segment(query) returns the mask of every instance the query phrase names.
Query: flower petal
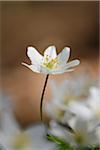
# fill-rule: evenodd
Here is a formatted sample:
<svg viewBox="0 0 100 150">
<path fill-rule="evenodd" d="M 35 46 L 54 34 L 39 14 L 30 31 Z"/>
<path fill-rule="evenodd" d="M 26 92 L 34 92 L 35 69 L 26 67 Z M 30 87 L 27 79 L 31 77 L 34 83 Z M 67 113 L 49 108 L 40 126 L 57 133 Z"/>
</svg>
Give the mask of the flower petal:
<svg viewBox="0 0 100 150">
<path fill-rule="evenodd" d="M 44 57 L 49 56 L 51 60 L 52 59 L 55 59 L 57 57 L 56 48 L 55 46 L 50 46 L 45 50 L 44 55 Z"/>
<path fill-rule="evenodd" d="M 85 105 L 83 104 L 85 103 L 79 102 L 75 102 L 77 101 L 70 103 L 69 106 L 69 111 L 76 115 L 78 117 L 82 118 L 83 120 L 87 120 L 91 119 L 92 115 L 92 113 L 90 109 Z"/>
<path fill-rule="evenodd" d="M 72 68 L 80 64 L 80 62 L 77 58 L 76 60 L 71 61 L 66 64 L 66 69 Z"/>
<path fill-rule="evenodd" d="M 61 68 L 53 70 L 50 74 L 61 74 L 66 72 L 70 72 L 74 70 L 75 69 L 68 69 L 64 68 Z"/>
<path fill-rule="evenodd" d="M 6 134 L 6 136 L 12 135 L 20 131 L 20 126 L 19 125 L 15 119 L 12 113 L 11 112 L 7 113 L 9 112 L 5 112 L 5 114 L 4 112 L 2 117 L 4 118 L 1 120 L 1 127 L 4 134 Z"/>
<path fill-rule="evenodd" d="M 43 56 L 33 47 L 28 47 L 28 49 L 27 54 L 30 59 L 32 64 L 40 64 L 42 62 L 43 58 Z"/>
<path fill-rule="evenodd" d="M 70 48 L 69 47 L 65 47 L 60 53 L 57 58 L 58 58 L 59 62 L 65 64 L 66 64 L 67 60 L 68 61 L 70 54 Z"/>
<path fill-rule="evenodd" d="M 50 123 L 50 128 L 49 133 L 53 135 L 66 141 L 70 143 L 73 143 L 74 142 L 72 133 L 71 133 L 68 131 L 63 127 L 54 121 L 52 120 Z"/>
<path fill-rule="evenodd" d="M 61 137 L 59 138 L 65 139 L 66 138 L 65 134 L 65 130 L 62 128 L 64 127 L 62 127 L 53 120 L 51 120 L 49 126 L 50 124 L 50 128 L 49 132 L 52 136 L 53 135 L 57 137 Z"/>
<path fill-rule="evenodd" d="M 40 68 L 42 68 L 38 65 L 29 65 L 25 63 L 23 63 L 21 64 L 27 67 L 33 71 L 33 72 L 40 73 Z"/>
<path fill-rule="evenodd" d="M 33 145 L 32 149 L 27 149 L 30 150 L 52 150 L 56 149 L 56 145 L 55 144 L 51 142 L 46 139 L 46 136 L 47 132 L 46 134 L 47 129 L 46 126 L 45 126 L 42 124 L 37 124 L 31 127 L 26 130 L 26 134 L 30 136 L 32 140 L 32 145 Z"/>
</svg>

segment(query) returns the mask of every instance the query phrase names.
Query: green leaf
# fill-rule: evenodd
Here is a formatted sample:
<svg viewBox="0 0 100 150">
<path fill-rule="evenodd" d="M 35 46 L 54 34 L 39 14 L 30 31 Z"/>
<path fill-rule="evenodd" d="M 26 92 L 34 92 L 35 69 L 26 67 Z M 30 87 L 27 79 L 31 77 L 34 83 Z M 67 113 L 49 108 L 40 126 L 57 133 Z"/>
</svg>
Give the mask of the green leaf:
<svg viewBox="0 0 100 150">
<path fill-rule="evenodd" d="M 59 139 L 59 138 L 52 135 L 49 135 L 48 133 L 47 138 L 47 139 L 56 143 L 57 144 L 64 144 L 65 142 L 61 139 Z"/>
<path fill-rule="evenodd" d="M 66 143 L 67 144 L 62 144 L 58 145 L 57 150 L 72 150 L 72 149 L 70 145 Z"/>
<path fill-rule="evenodd" d="M 59 138 L 52 135 L 49 135 L 48 133 L 47 138 L 48 140 L 52 141 L 57 144 L 57 150 L 72 150 L 71 146 L 69 145 L 71 144 L 66 143 L 64 140 L 60 139 Z"/>
</svg>

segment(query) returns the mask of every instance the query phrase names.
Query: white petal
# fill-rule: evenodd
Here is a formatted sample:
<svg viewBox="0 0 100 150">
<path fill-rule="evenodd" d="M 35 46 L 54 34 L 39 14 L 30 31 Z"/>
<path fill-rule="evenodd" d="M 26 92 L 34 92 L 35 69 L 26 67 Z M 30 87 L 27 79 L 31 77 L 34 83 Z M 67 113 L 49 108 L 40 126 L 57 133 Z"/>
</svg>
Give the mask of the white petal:
<svg viewBox="0 0 100 150">
<path fill-rule="evenodd" d="M 45 50 L 44 54 L 44 58 L 45 56 L 49 56 L 51 59 L 55 59 L 57 56 L 56 51 L 56 47 L 54 46 L 50 46 Z"/>
<path fill-rule="evenodd" d="M 51 74 L 51 70 L 45 67 L 41 66 L 41 68 L 40 72 L 44 74 Z"/>
<path fill-rule="evenodd" d="M 65 47 L 60 53 L 57 58 L 58 58 L 59 62 L 64 64 L 65 62 L 65 65 L 68 60 L 70 55 L 70 48 L 69 47 Z"/>
<path fill-rule="evenodd" d="M 61 74 L 65 72 L 65 71 L 60 69 L 58 70 L 54 70 L 50 73 L 53 74 Z"/>
<path fill-rule="evenodd" d="M 74 60 L 70 62 L 65 65 L 63 63 L 63 66 L 59 65 L 61 66 L 58 66 L 58 68 L 53 70 L 50 70 L 52 71 L 48 73 L 51 74 L 61 74 L 65 72 L 70 72 L 74 70 L 73 67 L 77 66 L 78 64 L 79 66 L 80 61 L 76 59 L 77 60 Z"/>
<path fill-rule="evenodd" d="M 100 141 L 98 136 L 95 131 L 93 131 L 87 134 L 88 143 L 86 143 L 92 145 L 96 145 L 100 144 Z"/>
<path fill-rule="evenodd" d="M 1 125 L 3 133 L 7 135 L 5 136 L 9 136 L 14 134 L 20 131 L 20 128 L 12 113 L 5 112 L 4 114 L 3 112 L 3 117 L 1 121 Z"/>
<path fill-rule="evenodd" d="M 73 143 L 74 139 L 73 141 L 73 137 L 72 134 L 63 127 L 59 125 L 54 121 L 51 121 L 50 124 L 50 133 L 53 135 L 65 140 L 66 141 L 70 143 Z"/>
<path fill-rule="evenodd" d="M 61 68 L 57 69 L 51 71 L 51 74 L 61 74 L 65 72 L 70 72 L 74 70 L 75 69 L 66 69 L 66 66 L 65 68 Z"/>
<path fill-rule="evenodd" d="M 8 147 L 9 144 L 7 139 L 7 135 L 6 135 L 2 132 L 0 132 L 0 148 L 6 150 L 9 150 L 9 145 Z M 1 148 L 1 147 L 2 147 L 3 148 Z"/>
<path fill-rule="evenodd" d="M 69 108 L 70 112 L 71 112 L 77 116 L 78 117 L 83 118 L 83 120 L 87 120 L 90 119 L 92 114 L 91 115 L 91 110 L 87 107 L 81 102 L 73 102 L 69 104 Z"/>
<path fill-rule="evenodd" d="M 25 63 L 23 63 L 21 64 L 27 67 L 33 71 L 33 72 L 40 73 L 40 68 L 42 68 L 38 65 L 39 66 L 35 65 L 29 65 Z"/>
<path fill-rule="evenodd" d="M 65 130 L 62 128 L 64 127 L 62 127 L 56 123 L 56 122 L 52 120 L 51 122 L 50 120 L 50 129 L 49 133 L 53 135 L 61 138 L 63 139 L 67 138 L 65 136 Z"/>
<path fill-rule="evenodd" d="M 46 136 L 47 132 L 46 134 L 47 130 L 46 127 L 42 124 L 34 126 L 29 129 L 27 129 L 26 133 L 30 136 L 32 137 L 32 143 L 33 147 L 32 150 L 52 150 L 56 148 L 54 143 L 50 142 L 46 139 Z"/>
<path fill-rule="evenodd" d="M 80 118 L 77 117 L 76 119 L 76 123 L 75 123 L 74 127 L 73 127 L 76 132 L 83 133 L 87 134 L 88 126 L 88 122 L 81 117 L 82 118 L 78 117 Z"/>
<path fill-rule="evenodd" d="M 66 69 L 75 67 L 76 66 L 80 64 L 80 62 L 77 58 L 76 60 L 71 61 L 66 64 Z"/>
<path fill-rule="evenodd" d="M 34 47 L 28 47 L 28 49 L 27 54 L 30 59 L 32 64 L 41 64 L 43 57 Z"/>
</svg>

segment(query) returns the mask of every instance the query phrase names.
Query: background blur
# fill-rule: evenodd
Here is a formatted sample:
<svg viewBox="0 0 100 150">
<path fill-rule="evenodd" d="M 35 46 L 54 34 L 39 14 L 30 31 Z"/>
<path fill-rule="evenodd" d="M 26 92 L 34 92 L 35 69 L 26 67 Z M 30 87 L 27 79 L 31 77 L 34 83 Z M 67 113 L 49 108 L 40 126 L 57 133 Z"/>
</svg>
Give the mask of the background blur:
<svg viewBox="0 0 100 150">
<path fill-rule="evenodd" d="M 40 99 L 44 81 L 45 79 L 45 75 L 37 74 L 32 72 L 28 69 L 21 65 L 21 62 L 25 62 L 30 63 L 30 62 L 26 55 L 26 46 L 30 45 L 34 46 L 43 54 L 44 49 L 53 44 L 57 47 L 57 52 L 60 52 L 64 46 L 70 46 L 72 51 L 71 52 L 71 56 L 70 60 L 78 57 L 81 61 L 81 65 L 76 68 L 75 72 L 79 73 L 84 70 L 88 70 L 89 73 L 92 74 L 93 79 L 97 79 L 99 75 L 98 69 L 99 61 L 99 1 L 87 1 L 79 2 L 81 1 L 68 2 L 70 1 L 62 2 L 33 2 L 35 1 L 25 2 L 4 2 L 0 2 L 1 8 L 1 41 L 0 51 L 1 53 L 1 83 L 0 87 L 6 94 L 10 96 L 11 100 L 14 102 L 15 106 L 14 110 L 17 118 L 22 124 L 22 125 L 26 125 L 31 122 L 40 120 L 39 111 L 39 107 Z M 56 75 L 50 77 L 49 82 L 46 93 L 45 100 L 49 99 L 50 91 L 50 81 L 52 77 L 56 80 L 61 80 L 68 76 L 73 74 L 73 72 L 69 73 L 66 73 L 62 75 Z"/>
</svg>

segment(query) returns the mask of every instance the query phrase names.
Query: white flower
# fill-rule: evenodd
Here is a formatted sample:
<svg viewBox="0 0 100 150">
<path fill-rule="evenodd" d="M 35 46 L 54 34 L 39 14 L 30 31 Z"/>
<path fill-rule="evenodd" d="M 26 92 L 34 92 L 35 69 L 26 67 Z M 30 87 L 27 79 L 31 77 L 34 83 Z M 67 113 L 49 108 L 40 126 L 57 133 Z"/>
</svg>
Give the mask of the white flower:
<svg viewBox="0 0 100 150">
<path fill-rule="evenodd" d="M 64 140 L 68 143 L 72 145 L 75 149 L 75 147 L 85 146 L 89 146 L 94 145 L 95 147 L 98 143 L 99 145 L 99 140 L 98 136 L 96 132 L 96 130 L 89 130 L 88 122 L 85 121 L 80 118 L 76 118 L 78 119 L 74 120 L 72 126 L 73 132 L 71 132 L 66 128 L 60 125 L 55 122 L 52 122 L 50 125 L 50 131 L 49 131 L 51 134 Z"/>
<path fill-rule="evenodd" d="M 2 129 L 2 130 L 0 134 L 0 143 L 3 149 L 8 150 L 32 150 L 32 140 L 30 136 L 26 132 L 22 131 L 20 127 L 14 118 L 12 114 L 5 113 L 3 116 L 2 120 L 1 121 L 2 127 L 1 125 Z"/>
<path fill-rule="evenodd" d="M 47 137 L 47 131 L 46 127 L 42 124 L 37 124 L 33 126 L 30 131 L 30 135 L 32 136 L 33 149 L 31 150 L 55 150 L 56 148 L 56 144 L 49 141 L 48 142 L 46 135 Z"/>
<path fill-rule="evenodd" d="M 100 89 L 97 87 L 91 87 L 90 91 L 90 95 L 88 99 L 87 104 L 91 112 L 91 121 L 94 122 L 94 126 L 99 125 L 100 125 Z"/>
<path fill-rule="evenodd" d="M 75 66 L 79 65 L 80 61 L 78 60 L 77 59 L 70 62 L 68 62 L 68 61 L 70 54 L 70 49 L 69 47 L 65 47 L 59 55 L 57 55 L 56 51 L 56 47 L 54 46 L 49 46 L 44 52 L 44 56 L 43 56 L 33 47 L 28 47 L 28 49 L 27 54 L 31 61 L 31 65 L 25 64 L 27 63 L 21 63 L 30 69 L 34 72 L 48 74 L 58 74 L 70 71 L 72 71 Z"/>
<path fill-rule="evenodd" d="M 2 131 L 0 133 L 0 146 L 5 150 L 41 150 L 39 149 L 44 150 L 55 150 L 55 144 L 52 143 L 46 140 L 46 129 L 44 125 L 43 127 L 43 124 L 32 126 L 26 129 L 24 129 L 22 130 L 19 125 L 14 118 L 12 114 L 5 113 L 4 115 L 1 124 L 2 122 Z"/>
<path fill-rule="evenodd" d="M 60 103 L 58 102 L 60 101 L 58 101 L 54 99 L 55 100 L 50 101 L 52 102 L 47 102 L 45 107 L 45 111 L 47 114 L 49 116 L 53 119 L 55 119 L 59 121 L 63 120 L 64 115 L 66 111 L 66 107 Z"/>
<path fill-rule="evenodd" d="M 90 96 L 88 101 L 88 105 L 94 114 L 94 115 L 100 119 L 100 89 L 95 87 L 92 87 L 90 90 Z"/>
<path fill-rule="evenodd" d="M 87 74 L 85 77 L 83 76 L 80 77 L 79 75 L 74 77 L 77 77 L 75 78 L 70 78 L 66 80 L 65 80 L 61 83 L 60 84 L 56 83 L 53 80 L 51 83 L 52 97 L 50 101 L 46 103 L 45 108 L 47 114 L 53 119 L 55 119 L 62 122 L 62 121 L 66 122 L 67 121 L 74 115 L 74 116 L 77 115 L 83 117 L 85 118 L 83 119 L 89 119 L 91 113 L 90 109 L 86 106 L 85 102 L 89 95 L 89 89 L 91 84 L 90 83 Z M 88 82 L 87 80 L 88 78 Z"/>
<path fill-rule="evenodd" d="M 99 88 L 93 87 L 91 87 L 90 90 L 90 96 L 89 96 L 85 99 L 83 100 L 85 101 L 75 101 L 71 103 L 68 104 L 68 107 L 67 107 L 63 118 L 64 122 L 68 122 L 68 124 L 71 120 L 71 119 L 79 117 L 80 118 L 82 118 L 82 120 L 86 120 L 90 126 L 91 129 L 96 127 L 96 126 L 100 125 L 100 92 Z M 70 119 L 68 121 L 68 114 L 72 114 L 73 114 L 72 116 L 70 115 Z"/>
<path fill-rule="evenodd" d="M 74 74 L 74 76 L 72 77 L 67 78 L 67 80 L 64 80 L 59 84 L 53 81 L 51 82 L 52 84 L 51 83 L 52 95 L 53 99 L 58 99 L 62 102 L 61 103 L 67 104 L 66 105 L 71 102 L 77 100 L 82 100 L 86 99 L 89 95 L 89 91 L 92 85 L 93 85 L 93 80 L 92 82 L 90 76 L 85 73 L 81 74 Z"/>
<path fill-rule="evenodd" d="M 67 119 L 66 115 L 68 115 L 68 113 L 71 114 L 73 114 L 73 117 L 79 117 L 83 119 L 84 120 L 89 120 L 91 117 L 91 111 L 87 106 L 85 103 L 86 102 L 80 102 L 82 101 L 78 102 L 80 101 L 75 102 L 77 101 L 74 102 L 69 104 L 68 107 L 68 108 L 65 114 L 64 119 L 65 120 L 67 121 Z"/>
</svg>

